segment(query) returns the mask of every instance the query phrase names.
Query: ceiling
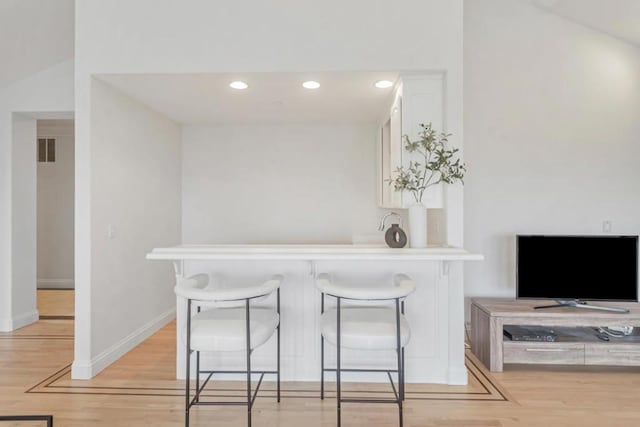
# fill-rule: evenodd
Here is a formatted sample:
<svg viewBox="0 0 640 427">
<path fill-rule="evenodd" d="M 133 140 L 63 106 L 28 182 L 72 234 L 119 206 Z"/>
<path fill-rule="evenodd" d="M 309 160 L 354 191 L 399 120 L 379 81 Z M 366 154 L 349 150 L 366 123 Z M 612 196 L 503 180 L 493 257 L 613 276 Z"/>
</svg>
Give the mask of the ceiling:
<svg viewBox="0 0 640 427">
<path fill-rule="evenodd" d="M 131 75 L 101 75 L 99 78 L 157 111 L 182 124 L 234 124 L 331 123 L 374 123 L 379 121 L 388 107 L 393 88 L 381 89 L 373 87 L 376 81 L 385 79 L 395 81 L 399 74 L 395 72 L 323 72 L 319 73 L 247 73 L 225 74 L 159 74 Z M 229 87 L 229 83 L 236 80 L 245 81 L 250 87 L 245 90 L 234 90 Z M 315 90 L 304 89 L 301 85 L 306 80 L 317 80 L 322 86 Z"/>
<path fill-rule="evenodd" d="M 74 0 L 0 0 L 0 85 L 1 89 L 16 80 L 20 79 L 58 63 L 74 57 Z M 636 45 L 640 47 L 640 0 L 530 0 L 537 6 L 570 20 Z"/>
<path fill-rule="evenodd" d="M 640 0 L 534 0 L 535 5 L 575 22 L 605 33 L 640 47 Z"/>
<path fill-rule="evenodd" d="M 7 86 L 13 81 L 18 80 L 63 61 L 74 58 L 74 0 L 0 0 L 0 68 L 0 88 Z"/>
</svg>

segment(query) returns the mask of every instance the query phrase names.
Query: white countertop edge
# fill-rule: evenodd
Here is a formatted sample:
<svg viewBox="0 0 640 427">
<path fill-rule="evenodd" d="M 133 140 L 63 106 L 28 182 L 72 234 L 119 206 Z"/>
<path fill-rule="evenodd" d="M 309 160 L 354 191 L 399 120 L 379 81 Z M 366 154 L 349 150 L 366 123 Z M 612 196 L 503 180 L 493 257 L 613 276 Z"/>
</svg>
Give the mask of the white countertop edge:
<svg viewBox="0 0 640 427">
<path fill-rule="evenodd" d="M 483 255 L 471 253 L 461 248 L 449 247 L 431 247 L 418 249 L 410 248 L 394 249 L 379 245 L 306 245 L 183 245 L 171 247 L 155 248 L 145 257 L 150 260 L 227 260 L 238 259 L 257 260 L 261 259 L 304 260 L 420 260 L 445 261 L 479 261 L 484 259 Z"/>
</svg>

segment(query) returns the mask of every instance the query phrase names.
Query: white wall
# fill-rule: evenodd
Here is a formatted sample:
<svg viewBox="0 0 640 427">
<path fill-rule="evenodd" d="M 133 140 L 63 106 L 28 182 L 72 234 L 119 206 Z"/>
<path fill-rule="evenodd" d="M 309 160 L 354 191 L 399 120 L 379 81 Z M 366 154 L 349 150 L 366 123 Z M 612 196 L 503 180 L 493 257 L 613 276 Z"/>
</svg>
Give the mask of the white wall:
<svg viewBox="0 0 640 427">
<path fill-rule="evenodd" d="M 91 136 L 91 230 L 92 236 L 90 305 L 78 300 L 77 304 L 84 304 L 77 312 L 90 319 L 89 325 L 76 325 L 76 330 L 90 327 L 91 337 L 90 346 L 92 357 L 88 359 L 76 358 L 73 365 L 74 377 L 90 378 L 172 319 L 175 312 L 175 299 L 171 285 L 173 267 L 165 263 L 151 263 L 144 256 L 154 247 L 180 244 L 181 200 L 181 134 L 179 125 L 95 78 L 92 85 Z"/>
<path fill-rule="evenodd" d="M 36 242 L 35 238 L 36 224 L 35 202 L 36 198 L 35 171 L 35 116 L 40 117 L 73 111 L 74 106 L 73 73 L 73 61 L 66 61 L 0 89 L 0 150 L 3 154 L 0 158 L 0 331 L 12 330 L 36 319 L 35 315 Z M 23 145 L 22 138 L 14 138 L 14 120 L 32 120 L 33 134 L 23 135 L 25 140 L 31 140 Z M 14 152 L 17 144 L 26 150 L 34 150 L 22 155 Z M 14 239 L 14 230 L 25 229 L 27 234 L 18 235 L 19 239 Z M 21 204 L 14 206 L 15 198 L 20 198 Z M 14 301 L 22 301 L 13 305 Z"/>
<path fill-rule="evenodd" d="M 351 243 L 353 234 L 375 234 L 380 215 L 376 205 L 376 141 L 378 129 L 372 125 L 248 125 L 244 126 L 186 126 L 183 131 L 183 243 Z"/>
<path fill-rule="evenodd" d="M 74 120 L 37 120 L 37 138 L 54 138 L 56 142 L 56 157 L 55 162 L 37 162 L 37 275 L 39 288 L 73 288 L 74 266 L 74 128 Z"/>
<path fill-rule="evenodd" d="M 515 233 L 601 233 L 603 219 L 612 221 L 614 234 L 638 234 L 640 230 L 640 143 L 640 51 L 633 46 L 537 9 L 528 2 L 504 0 L 465 1 L 465 154 L 469 167 L 465 190 L 465 240 L 467 248 L 485 255 L 485 262 L 466 264 L 465 285 L 467 295 L 515 296 Z"/>
<path fill-rule="evenodd" d="M 13 281 L 11 299 L 14 329 L 38 320 L 38 313 L 35 306 L 36 284 L 36 231 L 35 227 L 36 219 L 36 165 L 35 158 L 36 120 L 20 113 L 13 113 L 12 132 L 13 144 L 11 159 L 14 167 L 12 172 L 11 235 L 12 248 L 11 267 Z"/>
<path fill-rule="evenodd" d="M 393 7 L 384 0 L 327 1 L 265 2 L 259 0 L 227 1 L 189 0 L 178 2 L 159 2 L 151 0 L 84 0 L 76 4 L 76 304 L 87 309 L 76 313 L 76 362 L 90 360 L 98 355 L 90 343 L 90 337 L 101 332 L 90 324 L 104 302 L 91 296 L 106 284 L 95 280 L 100 276 L 92 272 L 96 261 L 91 259 L 100 237 L 92 225 L 99 214 L 91 198 L 103 196 L 98 188 L 91 188 L 96 176 L 92 169 L 103 167 L 104 160 L 92 154 L 100 135 L 92 129 L 91 108 L 98 105 L 92 101 L 91 76 L 95 74 L 121 73 L 258 72 L 397 70 L 445 70 L 447 81 L 446 107 L 447 130 L 454 134 L 453 144 L 462 146 L 462 0 L 405 0 L 394 2 Z M 447 221 L 449 242 L 462 245 L 462 189 L 451 191 L 447 201 Z M 108 346 L 126 338 L 120 329 L 99 338 Z M 156 286 L 170 289 L 171 276 L 167 276 Z"/>
</svg>

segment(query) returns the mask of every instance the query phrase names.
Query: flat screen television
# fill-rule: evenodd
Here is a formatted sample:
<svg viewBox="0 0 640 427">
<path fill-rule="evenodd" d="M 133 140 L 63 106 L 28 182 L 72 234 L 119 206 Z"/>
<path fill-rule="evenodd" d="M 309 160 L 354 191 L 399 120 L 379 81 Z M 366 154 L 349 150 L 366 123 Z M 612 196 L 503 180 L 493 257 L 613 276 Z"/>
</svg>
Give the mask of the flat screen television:
<svg viewBox="0 0 640 427">
<path fill-rule="evenodd" d="M 516 240 L 516 277 L 517 299 L 552 299 L 569 306 L 577 306 L 586 305 L 585 301 L 638 301 L 638 236 L 572 236 L 550 235 L 517 235 Z M 583 308 L 599 308 L 593 306 Z"/>
</svg>

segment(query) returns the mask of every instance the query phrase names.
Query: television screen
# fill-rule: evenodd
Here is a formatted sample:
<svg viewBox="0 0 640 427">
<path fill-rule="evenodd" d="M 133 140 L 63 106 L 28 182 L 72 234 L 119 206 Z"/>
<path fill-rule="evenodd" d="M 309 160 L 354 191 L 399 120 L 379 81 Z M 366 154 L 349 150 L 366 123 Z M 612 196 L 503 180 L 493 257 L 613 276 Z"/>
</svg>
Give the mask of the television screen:
<svg viewBox="0 0 640 427">
<path fill-rule="evenodd" d="M 516 268 L 517 298 L 568 300 L 638 301 L 638 236 L 560 236 L 538 235 L 517 235 Z"/>
</svg>

